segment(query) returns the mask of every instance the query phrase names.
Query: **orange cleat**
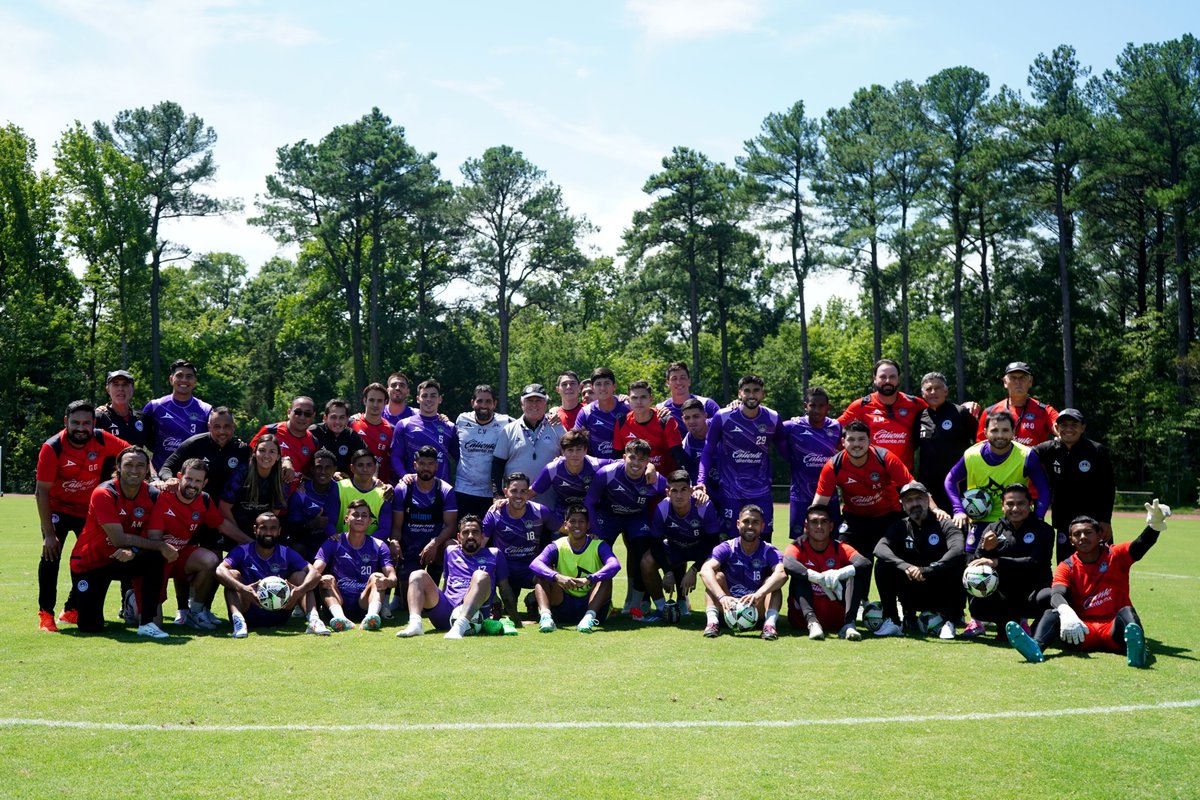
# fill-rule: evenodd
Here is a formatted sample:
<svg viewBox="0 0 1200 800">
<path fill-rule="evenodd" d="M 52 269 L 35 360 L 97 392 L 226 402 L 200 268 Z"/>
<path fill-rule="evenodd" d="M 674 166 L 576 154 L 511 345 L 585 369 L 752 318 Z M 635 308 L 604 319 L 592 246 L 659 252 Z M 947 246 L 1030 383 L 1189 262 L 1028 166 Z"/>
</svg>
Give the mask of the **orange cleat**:
<svg viewBox="0 0 1200 800">
<path fill-rule="evenodd" d="M 39 630 L 47 632 L 59 632 L 53 614 L 43 610 L 38 611 L 39 626 Z"/>
<path fill-rule="evenodd" d="M 78 625 L 78 612 L 74 609 L 69 610 L 65 609 L 58 617 L 58 621 L 74 625 Z"/>
</svg>

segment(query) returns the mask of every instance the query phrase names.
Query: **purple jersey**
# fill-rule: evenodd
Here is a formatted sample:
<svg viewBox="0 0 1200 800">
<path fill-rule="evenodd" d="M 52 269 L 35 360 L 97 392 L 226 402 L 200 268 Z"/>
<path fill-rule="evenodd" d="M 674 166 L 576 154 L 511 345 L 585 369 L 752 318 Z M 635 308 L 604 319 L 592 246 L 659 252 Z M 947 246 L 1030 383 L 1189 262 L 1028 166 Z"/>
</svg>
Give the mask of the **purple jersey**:
<svg viewBox="0 0 1200 800">
<path fill-rule="evenodd" d="M 336 531 L 336 524 L 340 511 L 340 498 L 337 482 L 333 482 L 323 495 L 314 489 L 311 479 L 304 481 L 298 489 L 289 497 L 287 519 L 293 526 L 305 526 L 323 513 L 327 521 L 323 535 L 332 536 Z"/>
<path fill-rule="evenodd" d="M 411 406 L 406 405 L 403 411 L 397 414 L 392 414 L 388 409 L 386 403 L 381 413 L 384 420 L 388 421 L 394 428 L 403 420 L 413 417 L 416 413 L 415 409 Z"/>
<path fill-rule="evenodd" d="M 207 431 L 208 419 L 212 410 L 211 405 L 195 397 L 183 404 L 176 402 L 170 394 L 146 403 L 142 413 L 154 419 L 155 436 L 151 447 L 153 455 L 152 464 L 156 473 L 167 458 L 188 438 Z"/>
<path fill-rule="evenodd" d="M 681 517 L 673 509 L 669 499 L 664 499 L 655 508 L 651 521 L 651 528 L 654 538 L 664 540 L 670 549 L 688 550 L 708 536 L 717 536 L 721 526 L 721 518 L 714 503 L 708 502 L 702 504 L 692 500 L 689 512 Z"/>
<path fill-rule="evenodd" d="M 666 491 L 667 481 L 660 473 L 653 484 L 648 484 L 644 476 L 635 479 L 627 476 L 624 461 L 618 461 L 601 468 L 592 482 L 585 499 L 592 521 L 613 516 L 646 516 Z"/>
<path fill-rule="evenodd" d="M 601 410 L 597 401 L 587 404 L 580 412 L 575 421 L 574 428 L 587 430 L 589 434 L 588 455 L 601 458 L 613 458 L 612 444 L 617 419 L 624 419 L 630 410 L 627 404 L 618 399 L 610 412 Z"/>
<path fill-rule="evenodd" d="M 450 483 L 435 479 L 432 489 L 428 492 L 421 490 L 417 483 L 407 484 L 401 482 L 396 486 L 392 504 L 393 509 L 404 513 L 403 528 L 400 532 L 401 548 L 406 558 L 417 555 L 424 546 L 440 534 L 444 526 L 444 515 L 449 512 L 457 513 L 456 497 Z"/>
<path fill-rule="evenodd" d="M 670 398 L 668 398 L 657 405 L 656 408 L 668 410 L 677 423 L 681 431 L 686 430 L 683 423 L 682 416 L 682 404 L 677 404 Z M 688 399 L 698 399 L 702 403 L 706 418 L 711 419 L 720 411 L 720 407 L 718 403 L 710 398 L 697 395 L 691 394 Z"/>
<path fill-rule="evenodd" d="M 446 545 L 444 556 L 444 596 L 451 605 L 457 606 L 461 605 L 470 586 L 473 575 L 477 570 L 485 570 L 491 579 L 492 592 L 482 608 L 487 609 L 495 597 L 497 584 L 508 579 L 508 564 L 504 554 L 497 547 L 485 547 L 468 556 L 457 542 Z"/>
<path fill-rule="evenodd" d="M 545 466 L 530 487 L 538 496 L 552 489 L 555 493 L 555 511 L 560 518 L 564 517 L 568 506 L 575 504 L 583 504 L 587 492 L 597 472 L 605 465 L 611 463 L 611 460 L 585 456 L 580 472 L 573 476 L 567 468 L 565 458 L 560 456 Z"/>
<path fill-rule="evenodd" d="M 325 574 L 333 575 L 341 592 L 347 601 L 351 599 L 348 595 L 359 596 L 364 589 L 371 574 L 375 572 L 382 572 L 393 563 L 386 543 L 368 535 L 362 546 L 357 549 L 350 544 L 348 535 L 342 534 L 325 541 L 318 552 L 314 562 L 320 561 L 326 565 Z"/>
<path fill-rule="evenodd" d="M 774 571 L 776 567 L 781 561 L 779 551 L 769 543 L 759 540 L 755 551 L 747 555 L 741 545 L 739 537 L 719 543 L 713 550 L 711 558 L 719 563 L 721 572 L 725 575 L 727 585 L 732 596 L 741 597 L 757 591 Z"/>
<path fill-rule="evenodd" d="M 806 415 L 797 419 L 784 421 L 782 425 L 784 435 L 778 445 L 779 450 L 789 463 L 791 470 L 790 500 L 809 503 L 815 495 L 817 483 L 823 466 L 838 451 L 841 435 L 841 425 L 834 419 L 826 417 L 823 428 L 814 428 Z"/>
<path fill-rule="evenodd" d="M 286 579 L 295 572 L 306 572 L 309 563 L 298 553 L 285 545 L 277 545 L 269 556 L 265 558 L 259 555 L 256 543 L 250 542 L 236 546 L 222 561 L 226 567 L 238 571 L 244 584 L 250 584 L 269 576 L 273 576 Z"/>
<path fill-rule="evenodd" d="M 425 417 L 417 414 L 402 420 L 395 426 L 391 447 L 391 462 L 394 473 L 397 477 L 414 472 L 413 463 L 417 450 L 426 445 L 433 446 L 438 452 L 438 465 L 436 476 L 440 480 L 449 481 L 451 475 L 449 459 L 459 460 L 459 444 L 454 425 L 445 422 L 439 417 Z"/>
<path fill-rule="evenodd" d="M 771 487 L 771 471 L 768 453 L 770 441 L 783 439 L 778 412 L 760 405 L 757 416 L 747 418 L 741 408 L 721 410 L 710 422 L 699 470 L 698 483 L 707 483 L 707 474 L 715 471 L 721 492 L 728 497 L 753 497 L 769 494 Z"/>
<path fill-rule="evenodd" d="M 483 530 L 492 545 L 501 549 L 510 564 L 529 565 L 541 549 L 544 534 L 553 534 L 561 524 L 550 509 L 541 504 L 531 501 L 526 503 L 525 514 L 518 520 L 509 515 L 509 506 L 488 511 L 482 522 Z"/>
</svg>

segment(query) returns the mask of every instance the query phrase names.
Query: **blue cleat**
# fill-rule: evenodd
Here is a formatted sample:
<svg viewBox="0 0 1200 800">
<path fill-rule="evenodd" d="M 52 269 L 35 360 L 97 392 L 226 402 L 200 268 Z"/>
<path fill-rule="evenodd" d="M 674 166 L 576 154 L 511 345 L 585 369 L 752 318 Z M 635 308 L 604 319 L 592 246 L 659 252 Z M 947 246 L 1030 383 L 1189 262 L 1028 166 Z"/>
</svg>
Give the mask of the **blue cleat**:
<svg viewBox="0 0 1200 800">
<path fill-rule="evenodd" d="M 1040 646 L 1016 621 L 1009 621 L 1005 627 L 1005 631 L 1012 646 L 1030 663 L 1039 663 L 1044 662 L 1045 658 Z"/>
</svg>

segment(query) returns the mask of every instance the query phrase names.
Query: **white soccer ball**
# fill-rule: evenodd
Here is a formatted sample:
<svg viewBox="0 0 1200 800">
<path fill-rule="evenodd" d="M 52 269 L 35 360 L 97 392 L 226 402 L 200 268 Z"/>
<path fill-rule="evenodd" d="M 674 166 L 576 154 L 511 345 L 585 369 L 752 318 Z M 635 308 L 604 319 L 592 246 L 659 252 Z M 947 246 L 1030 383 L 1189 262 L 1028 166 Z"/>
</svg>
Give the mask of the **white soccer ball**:
<svg viewBox="0 0 1200 800">
<path fill-rule="evenodd" d="M 483 617 L 482 612 L 477 610 L 469 622 L 469 633 L 476 635 L 480 633 L 483 627 Z M 453 610 L 450 616 L 451 628 L 465 614 L 465 607 L 460 605 Z"/>
<path fill-rule="evenodd" d="M 990 493 L 984 488 L 974 488 L 966 491 L 962 497 L 962 503 L 964 511 L 971 519 L 978 520 L 987 516 L 992 511 L 992 499 Z"/>
<path fill-rule="evenodd" d="M 921 628 L 927 635 L 937 635 L 946 620 L 939 613 L 931 611 L 925 611 L 920 613 L 918 620 Z"/>
<path fill-rule="evenodd" d="M 725 611 L 724 618 L 727 626 L 734 632 L 746 631 L 754 628 L 758 621 L 758 610 L 753 604 L 736 603 L 732 608 Z"/>
<path fill-rule="evenodd" d="M 269 576 L 258 581 L 256 592 L 259 602 L 263 609 L 274 611 L 282 609 L 284 605 L 291 597 L 291 587 L 284 579 L 274 576 Z"/>
<path fill-rule="evenodd" d="M 877 602 L 872 601 L 865 604 L 863 608 L 862 621 L 869 631 L 873 633 L 883 625 L 884 617 L 881 605 Z"/>
<path fill-rule="evenodd" d="M 994 568 L 986 564 L 967 566 L 963 576 L 963 585 L 967 592 L 974 597 L 981 598 L 989 596 L 998 589 L 999 578 Z"/>
</svg>

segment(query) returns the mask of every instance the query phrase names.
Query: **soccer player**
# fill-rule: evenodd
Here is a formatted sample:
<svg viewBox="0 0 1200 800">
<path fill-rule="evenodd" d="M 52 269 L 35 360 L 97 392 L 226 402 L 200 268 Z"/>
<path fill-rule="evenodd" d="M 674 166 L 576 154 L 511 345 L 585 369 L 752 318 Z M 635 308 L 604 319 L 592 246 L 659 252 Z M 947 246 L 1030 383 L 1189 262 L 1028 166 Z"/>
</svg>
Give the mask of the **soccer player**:
<svg viewBox="0 0 1200 800">
<path fill-rule="evenodd" d="M 613 577 L 620 571 L 621 565 L 608 543 L 589 535 L 589 518 L 587 508 L 574 504 L 567 510 L 565 526 L 568 534 L 547 545 L 533 562 L 530 569 L 539 577 L 535 590 L 539 611 L 539 631 L 552 632 L 560 625 L 575 625 L 578 632 L 590 633 L 607 618 L 611 604 Z"/>
<path fill-rule="evenodd" d="M 944 486 L 945 478 L 967 448 L 974 444 L 977 420 L 969 408 L 947 401 L 949 389 L 945 376 L 938 372 L 930 372 L 923 377 L 921 383 L 922 397 L 929 406 L 919 414 L 917 428 L 917 443 L 918 461 L 916 477 L 929 488 L 934 501 L 940 508 L 950 509 L 951 505 Z"/>
<path fill-rule="evenodd" d="M 309 429 L 315 419 L 315 405 L 313 400 L 306 396 L 298 396 L 292 400 L 287 421 L 264 425 L 252 439 L 249 446 L 253 449 L 262 438 L 268 435 L 275 437 L 280 453 L 280 459 L 285 475 L 285 482 L 289 483 L 291 489 L 297 488 L 303 478 L 310 475 L 309 465 L 313 454 L 318 448 L 315 438 Z"/>
<path fill-rule="evenodd" d="M 623 452 L 626 443 L 635 439 L 647 441 L 651 447 L 650 460 L 657 470 L 664 474 L 671 472 L 683 461 L 685 455 L 682 446 L 682 437 L 678 423 L 670 415 L 656 413 L 649 382 L 644 380 L 638 380 L 629 385 L 628 403 L 631 410 L 624 416 L 616 420 L 612 443 L 612 453 Z"/>
<path fill-rule="evenodd" d="M 382 627 L 381 611 L 386 593 L 397 585 L 397 576 L 387 544 L 368 533 L 373 518 L 372 509 L 364 499 L 350 500 L 344 521 L 346 532 L 324 541 L 312 565 L 320 575 L 319 591 L 331 617 L 330 627 L 336 632 L 351 631 L 360 620 L 364 630 L 377 631 Z"/>
<path fill-rule="evenodd" d="M 681 405 L 681 416 L 684 433 L 682 440 L 684 457 L 680 466 L 688 471 L 691 476 L 698 475 L 700 462 L 708 431 L 708 420 L 703 403 L 697 398 L 690 398 Z M 710 477 L 710 489 L 716 489 L 716 474 Z"/>
<path fill-rule="evenodd" d="M 69 533 L 74 532 L 78 538 L 83 529 L 91 495 L 103 478 L 101 467 L 106 459 L 115 457 L 130 445 L 124 440 L 95 429 L 94 405 L 84 400 L 75 400 L 66 407 L 63 429 L 42 444 L 37 463 L 35 495 L 43 544 L 38 568 L 39 604 L 39 630 L 57 633 L 54 611 L 57 599 L 57 585 L 62 548 Z M 69 597 L 59 620 L 73 624 L 77 623 L 77 612 L 73 598 Z"/>
<path fill-rule="evenodd" d="M 104 626 L 103 609 L 108 588 L 112 581 L 136 579 L 141 590 L 137 606 L 140 610 L 138 635 L 161 639 L 168 635 L 154 623 L 164 568 L 164 556 L 173 558 L 178 554 L 165 543 L 145 538 L 146 527 L 159 491 L 146 483 L 150 467 L 147 451 L 131 445 L 116 456 L 115 477 L 93 489 L 83 530 L 79 535 L 70 557 L 72 585 L 75 590 L 78 629 L 85 633 L 101 632 Z"/>
<path fill-rule="evenodd" d="M 168 484 L 179 473 L 184 462 L 193 458 L 202 459 L 210 465 L 206 487 L 212 497 L 221 497 L 232 474 L 248 462 L 252 452 L 250 447 L 235 434 L 235 421 L 232 411 L 223 405 L 213 409 L 208 418 L 206 432 L 188 438 L 167 459 L 157 473 L 158 481 Z"/>
<path fill-rule="evenodd" d="M 613 458 L 613 435 L 617 420 L 626 416 L 630 410 L 628 405 L 615 395 L 615 375 L 611 369 L 604 367 L 593 369 L 591 377 L 595 400 L 587 404 L 579 413 L 575 421 L 574 428 L 587 430 L 589 434 L 589 455 L 602 458 Z"/>
<path fill-rule="evenodd" d="M 490 617 L 492 603 L 497 591 L 506 609 L 516 608 L 516 600 L 509 582 L 509 569 L 504 553 L 497 547 L 487 546 L 488 536 L 477 516 L 466 515 L 458 521 L 457 543 L 449 543 L 445 549 L 443 568 L 445 590 L 439 589 L 435 578 L 425 569 L 414 570 L 409 577 L 407 596 L 409 623 L 397 633 L 397 637 L 408 638 L 423 634 L 423 618 L 427 613 L 436 630 L 447 631 L 445 639 L 461 639 L 470 632 L 472 621 L 479 616 Z M 520 625 L 519 620 L 514 617 L 514 623 Z"/>
<path fill-rule="evenodd" d="M 393 560 L 399 564 L 399 582 L 403 586 L 412 572 L 424 568 L 435 577 L 439 577 L 443 548 L 455 535 L 458 514 L 455 495 L 450 484 L 437 477 L 439 451 L 431 445 L 424 445 L 416 451 L 412 466 L 416 479 L 400 481 L 392 505 L 391 537 L 388 541 Z"/>
<path fill-rule="evenodd" d="M 548 397 L 542 384 L 530 384 L 525 386 L 520 399 L 522 415 L 505 426 L 497 442 L 492 461 L 492 482 L 498 487 L 503 485 L 504 477 L 513 472 L 522 472 L 527 475 L 537 476 L 545 466 L 561 454 L 559 443 L 566 431 L 558 422 L 557 418 L 547 419 L 546 406 Z M 553 503 L 553 497 L 539 494 L 537 500 L 545 504 Z"/>
<path fill-rule="evenodd" d="M 460 413 L 455 422 L 455 428 L 460 456 L 455 477 L 454 487 L 459 513 L 465 515 L 469 514 L 482 518 L 487 512 L 498 493 L 492 479 L 492 468 L 495 449 L 506 425 L 512 421 L 508 415 L 495 413 L 496 403 L 495 392 L 490 385 L 482 384 L 475 387 L 472 398 L 472 411 Z"/>
<path fill-rule="evenodd" d="M 1004 411 L 1012 417 L 1016 425 L 1014 440 L 1024 446 L 1033 447 L 1052 438 L 1055 423 L 1058 413 L 1054 408 L 1029 395 L 1033 382 L 1032 370 L 1026 362 L 1011 362 L 1006 366 L 1003 381 L 1007 394 L 1006 398 L 990 406 L 980 418 L 976 435 L 976 441 L 984 441 L 987 437 L 986 426 L 989 412 Z"/>
<path fill-rule="evenodd" d="M 143 413 L 154 419 L 155 435 L 153 447 L 153 467 L 156 472 L 161 469 L 167 458 L 187 439 L 199 433 L 206 424 L 212 411 L 212 406 L 193 395 L 197 381 L 197 370 L 191 362 L 181 359 L 170 364 L 168 380 L 172 390 L 170 394 L 150 401 L 143 409 Z"/>
<path fill-rule="evenodd" d="M 591 378 L 586 378 L 580 381 L 580 402 L 583 407 L 595 400 L 595 393 L 592 384 Z"/>
<path fill-rule="evenodd" d="M 109 403 L 96 408 L 96 429 L 105 431 L 136 446 L 140 446 L 149 450 L 154 442 L 154 420 L 139 409 L 133 407 L 132 402 L 135 387 L 132 374 L 125 370 L 116 370 L 108 373 L 105 382 L 105 390 L 109 397 Z M 105 475 L 112 474 L 113 464 L 106 462 L 101 471 Z"/>
<path fill-rule="evenodd" d="M 828 395 L 822 387 L 809 388 L 805 398 L 806 416 L 793 418 L 782 423 L 783 435 L 778 445 L 781 454 L 789 464 L 791 476 L 789 521 L 791 539 L 802 535 L 806 522 L 806 511 L 812 505 L 821 471 L 827 461 L 837 453 L 840 446 L 842 429 L 840 423 L 827 417 L 830 405 Z M 835 525 L 840 521 L 840 515 L 835 491 L 827 506 Z"/>
<path fill-rule="evenodd" d="M 504 554 L 507 563 L 509 581 L 516 596 L 522 589 L 533 590 L 536 580 L 530 565 L 558 530 L 561 523 L 549 508 L 539 503 L 525 500 L 530 488 L 529 478 L 524 473 L 514 472 L 507 475 L 504 486 L 504 496 L 507 502 L 488 511 L 482 521 L 484 533 L 488 540 Z M 518 620 L 517 608 L 506 605 L 506 611 L 514 621 Z"/>
<path fill-rule="evenodd" d="M 1146 504 L 1147 526 L 1135 541 L 1110 545 L 1104 542 L 1099 522 L 1087 517 L 1078 518 L 1070 525 L 1070 537 L 1076 553 L 1056 566 L 1051 589 L 1050 607 L 1039 621 L 1032 638 L 1012 621 L 1006 626 L 1010 642 L 1029 662 L 1043 662 L 1045 647 L 1055 643 L 1082 651 L 1125 652 L 1129 667 L 1144 667 L 1148 659 L 1144 629 L 1129 596 L 1129 573 L 1134 563 L 1142 559 L 1165 529 L 1172 509 L 1156 500 Z"/>
<path fill-rule="evenodd" d="M 1116 490 L 1111 458 L 1106 447 L 1084 436 L 1086 428 L 1082 412 L 1069 407 L 1058 413 L 1055 425 L 1056 438 L 1036 445 L 1034 449 L 1044 470 L 1051 489 L 1051 516 L 1057 531 L 1057 561 L 1064 561 L 1073 553 L 1067 536 L 1070 521 L 1079 516 L 1089 516 L 1099 521 L 1105 540 L 1112 543 L 1111 519 Z"/>
<path fill-rule="evenodd" d="M 770 543 L 773 527 L 773 507 L 771 495 L 771 471 L 768 447 L 774 441 L 777 448 L 784 435 L 778 413 L 762 404 L 765 394 L 764 381 L 759 375 L 747 374 L 738 381 L 739 407 L 722 409 L 711 419 L 697 478 L 697 486 L 715 498 L 723 519 L 723 531 L 727 538 L 736 534 L 735 517 L 743 506 L 753 504 L 765 511 L 763 538 Z M 707 489 L 711 474 L 717 475 L 716 493 Z"/>
<path fill-rule="evenodd" d="M 966 554 L 973 554 L 976 549 L 978 538 L 988 523 L 998 520 L 1002 514 L 1001 494 L 1005 486 L 1024 481 L 1032 484 L 1037 500 L 1036 516 L 1040 519 L 1044 518 L 1050 499 L 1050 489 L 1037 454 L 1029 447 L 1014 441 L 1013 415 L 1003 410 L 991 410 L 985 415 L 987 439 L 970 447 L 945 478 L 944 485 L 953 507 L 955 524 L 966 531 Z M 965 485 L 965 490 L 984 489 L 991 499 L 991 511 L 973 522 L 964 510 L 959 485 Z"/>
<path fill-rule="evenodd" d="M 319 449 L 325 449 L 332 453 L 336 460 L 337 472 L 347 476 L 350 472 L 350 460 L 353 453 L 364 446 L 363 438 L 349 426 L 349 404 L 344 399 L 334 398 L 326 403 L 322 422 L 313 425 L 310 430 Z"/>
<path fill-rule="evenodd" d="M 825 630 L 838 629 L 839 638 L 856 641 L 862 639 L 855 623 L 857 612 L 866 596 L 866 590 L 870 583 L 871 561 L 846 544 L 833 539 L 834 522 L 829 505 L 813 505 L 805 511 L 803 533 L 786 548 L 782 557 L 785 571 L 790 577 L 788 608 L 788 621 L 795 630 L 807 630 L 810 640 L 825 639 Z"/>
<path fill-rule="evenodd" d="M 285 625 L 296 607 L 301 607 L 308 620 L 306 634 L 329 635 L 330 631 L 320 619 L 313 593 L 321 578 L 321 574 L 298 553 L 280 542 L 282 531 L 280 520 L 270 511 L 258 515 L 253 526 L 254 540 L 234 548 L 216 568 L 216 580 L 222 585 L 232 624 L 232 638 L 246 638 L 249 627 L 279 627 Z M 258 583 L 269 575 L 288 581 L 291 588 L 290 597 L 279 610 L 269 610 L 262 607 L 257 594 Z"/>
<path fill-rule="evenodd" d="M 352 417 L 349 425 L 360 437 L 364 447 L 371 451 L 377 462 L 377 475 L 381 481 L 389 482 L 404 472 L 393 475 L 390 452 L 394 435 L 394 425 L 383 417 L 383 412 L 388 396 L 388 390 L 380 383 L 371 383 L 362 390 L 363 412 Z M 377 510 L 373 510 L 378 518 Z"/>
<path fill-rule="evenodd" d="M 738 537 L 719 543 L 701 567 L 700 576 L 706 591 L 706 626 L 702 634 L 710 639 L 719 635 L 720 611 L 729 611 L 738 604 L 755 606 L 763 623 L 761 637 L 766 640 L 777 640 L 777 617 L 782 604 L 781 588 L 786 581 L 786 574 L 778 550 L 761 536 L 766 524 L 763 510 L 754 504 L 748 504 L 739 511 L 737 519 Z"/>
<path fill-rule="evenodd" d="M 393 495 L 390 487 L 375 477 L 376 469 L 375 455 L 368 449 L 364 448 L 353 453 L 351 461 L 351 477 L 338 481 L 339 508 L 336 525 L 338 533 L 346 532 L 346 521 L 350 503 L 355 500 L 362 500 L 367 503 L 371 511 L 371 519 L 368 524 L 368 534 L 385 540 L 391 532 L 392 521 Z"/>
<path fill-rule="evenodd" d="M 159 494 L 148 523 L 148 538 L 165 542 L 178 552 L 178 558 L 168 560 L 164 578 L 168 582 L 173 579 L 182 579 L 191 585 L 192 597 L 185 608 L 181 602 L 175 623 L 203 630 L 214 630 L 221 622 L 206 605 L 206 599 L 212 596 L 210 590 L 214 582 L 214 572 L 219 559 L 218 553 L 192 542 L 197 531 L 202 525 L 215 529 L 237 541 L 241 541 L 242 534 L 233 524 L 225 519 L 217 503 L 204 491 L 209 469 L 208 463 L 199 459 L 189 459 L 182 464 L 175 492 L 164 491 Z M 163 591 L 159 599 L 166 599 Z"/>
<path fill-rule="evenodd" d="M 684 424 L 682 413 L 683 404 L 690 399 L 694 399 L 701 403 L 706 419 L 711 418 L 720 410 L 720 406 L 712 399 L 690 393 L 691 382 L 688 364 L 683 361 L 675 361 L 668 366 L 666 374 L 666 387 L 669 392 L 669 397 L 659 404 L 658 408 L 667 410 L 682 429 Z"/>
<path fill-rule="evenodd" d="M 381 415 L 394 427 L 403 420 L 413 416 L 416 412 L 407 403 L 410 393 L 410 386 L 408 378 L 404 373 L 396 372 L 388 377 L 386 391 L 387 404 L 382 408 Z"/>
<path fill-rule="evenodd" d="M 336 457 L 330 450 L 320 449 L 314 455 L 312 461 L 312 478 L 305 480 L 289 498 L 287 518 L 284 527 L 283 542 L 307 559 L 313 558 L 323 541 L 336 534 L 336 525 L 340 512 L 340 498 L 338 484 L 333 480 L 338 468 Z"/>
<path fill-rule="evenodd" d="M 1020 623 L 1039 615 L 1048 602 L 1055 534 L 1052 528 L 1032 514 L 1031 494 L 1025 483 L 1015 483 L 1005 488 L 1002 495 L 1003 517 L 985 528 L 973 559 L 968 566 L 983 564 L 994 568 L 1000 582 L 992 594 L 984 598 L 969 597 L 971 621 L 961 635 L 972 638 L 985 632 L 984 621 L 1000 625 L 999 639 L 1004 640 L 1006 622 L 1013 621 Z"/>
<path fill-rule="evenodd" d="M 929 492 L 923 484 L 912 480 L 900 489 L 900 499 L 906 516 L 892 525 L 875 547 L 875 576 L 885 620 L 875 634 L 879 636 L 900 636 L 904 634 L 896 604 L 897 597 L 903 606 L 907 627 L 915 630 L 918 611 L 935 611 L 945 620 L 938 633 L 939 638 L 947 640 L 956 638 L 955 623 L 963 605 L 962 573 L 964 569 L 963 532 L 948 519 L 939 520 L 931 513 Z"/>
<path fill-rule="evenodd" d="M 563 428 L 569 430 L 573 428 L 576 419 L 584 404 L 580 401 L 581 385 L 577 375 L 574 371 L 567 370 L 559 375 L 555 388 L 556 393 L 560 396 L 561 404 L 550 409 L 550 414 L 557 416 Z"/>
<path fill-rule="evenodd" d="M 553 460 L 543 468 L 530 488 L 530 498 L 554 497 L 554 511 L 560 518 L 564 518 L 568 507 L 575 504 L 582 504 L 596 473 L 604 466 L 613 462 L 608 459 L 601 459 L 588 455 L 588 432 L 580 429 L 571 429 L 564 433 L 559 443 L 563 455 Z"/>
<path fill-rule="evenodd" d="M 914 431 L 919 415 L 928 406 L 924 399 L 899 392 L 899 377 L 898 364 L 890 359 L 881 359 L 875 363 L 873 371 L 873 392 L 850 403 L 837 421 L 844 427 L 853 420 L 860 420 L 867 424 L 870 431 L 871 443 L 895 454 L 910 472 L 914 469 Z"/>
<path fill-rule="evenodd" d="M 656 506 L 651 517 L 651 545 L 640 565 L 648 594 L 655 606 L 655 611 L 645 618 L 647 622 L 655 622 L 662 618 L 665 606 L 664 587 L 667 594 L 678 594 L 678 607 L 682 619 L 691 614 L 688 597 L 696 585 L 700 567 L 718 543 L 721 526 L 720 517 L 714 503 L 694 499 L 690 476 L 685 470 L 677 470 L 667 475 L 667 497 Z M 660 578 L 659 569 L 665 572 Z"/>
<path fill-rule="evenodd" d="M 433 447 L 438 455 L 437 478 L 448 482 L 452 474 L 450 461 L 459 459 L 459 443 L 454 426 L 438 412 L 442 399 L 440 385 L 435 379 L 429 379 L 418 385 L 418 413 L 402 420 L 396 425 L 391 445 L 391 461 L 394 475 L 398 477 L 409 472 L 416 453 L 424 447 Z"/>
</svg>

